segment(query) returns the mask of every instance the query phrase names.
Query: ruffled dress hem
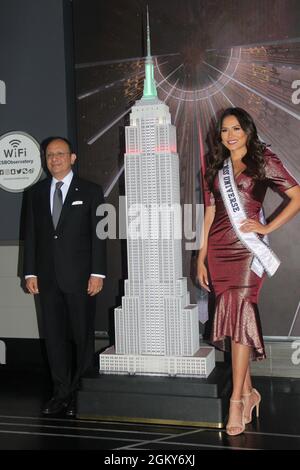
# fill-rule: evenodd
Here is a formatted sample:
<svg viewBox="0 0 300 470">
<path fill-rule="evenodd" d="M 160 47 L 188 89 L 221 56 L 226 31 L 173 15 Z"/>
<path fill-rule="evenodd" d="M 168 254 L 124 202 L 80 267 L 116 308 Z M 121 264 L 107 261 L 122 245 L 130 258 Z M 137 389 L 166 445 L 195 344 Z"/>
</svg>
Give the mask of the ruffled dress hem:
<svg viewBox="0 0 300 470">
<path fill-rule="evenodd" d="M 250 356 L 251 360 L 261 360 L 266 358 L 261 326 L 257 304 L 253 302 L 248 298 L 245 298 L 242 292 L 237 292 L 239 289 L 231 289 L 224 292 L 217 297 L 216 302 L 215 314 L 211 339 L 211 343 L 218 348 L 224 351 L 230 351 L 230 344 L 231 340 L 251 348 Z"/>
</svg>

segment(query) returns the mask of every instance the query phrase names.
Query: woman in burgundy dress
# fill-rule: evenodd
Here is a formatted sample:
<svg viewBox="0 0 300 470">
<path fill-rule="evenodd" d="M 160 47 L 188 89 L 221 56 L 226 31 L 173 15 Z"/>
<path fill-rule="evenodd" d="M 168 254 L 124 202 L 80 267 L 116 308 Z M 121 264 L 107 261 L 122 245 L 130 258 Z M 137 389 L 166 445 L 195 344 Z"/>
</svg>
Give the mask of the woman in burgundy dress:
<svg viewBox="0 0 300 470">
<path fill-rule="evenodd" d="M 211 341 L 223 350 L 231 349 L 233 384 L 233 389 L 230 402 L 229 417 L 226 430 L 229 435 L 236 435 L 242 433 L 246 424 L 252 421 L 252 412 L 255 407 L 258 414 L 261 397 L 257 390 L 252 387 L 249 365 L 249 358 L 256 360 L 266 358 L 260 322 L 257 306 L 258 296 L 266 275 L 264 268 L 259 274 L 252 269 L 254 256 L 248 245 L 242 242 L 243 236 L 254 237 L 264 250 L 266 243 L 260 243 L 264 236 L 272 232 L 290 220 L 300 209 L 300 187 L 297 182 L 289 173 L 278 158 L 259 141 L 255 125 L 250 115 L 241 108 L 230 108 L 224 111 L 217 126 L 217 143 L 215 156 L 206 172 L 204 233 L 203 242 L 198 259 L 198 278 L 202 287 L 210 291 L 209 279 L 216 298 L 216 307 Z M 268 224 L 263 224 L 260 215 L 262 205 L 268 186 L 275 187 L 290 198 L 288 205 Z M 239 224 L 235 223 L 237 199 L 247 216 Z M 222 173 L 228 159 L 231 170 L 231 187 L 229 177 L 224 177 L 226 191 L 222 190 Z M 226 205 L 226 195 L 234 185 L 236 193 L 229 194 L 229 203 Z M 209 277 L 206 266 L 208 262 Z"/>
</svg>

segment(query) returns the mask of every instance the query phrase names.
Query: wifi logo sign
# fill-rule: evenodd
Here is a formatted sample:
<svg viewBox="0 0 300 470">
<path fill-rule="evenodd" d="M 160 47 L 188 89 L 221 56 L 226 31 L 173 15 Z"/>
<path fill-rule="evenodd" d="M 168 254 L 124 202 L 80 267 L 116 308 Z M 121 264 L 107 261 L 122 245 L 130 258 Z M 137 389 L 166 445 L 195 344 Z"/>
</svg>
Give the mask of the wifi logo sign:
<svg viewBox="0 0 300 470">
<path fill-rule="evenodd" d="M 2 135 L 0 135 L 0 188 L 10 192 L 20 192 L 34 184 L 40 178 L 42 171 L 41 163 L 40 146 L 38 142 L 30 135 L 25 132 L 15 130 Z M 1 353 L 0 355 L 0 365 L 1 363 Z"/>
<path fill-rule="evenodd" d="M 13 157 L 16 158 L 21 157 L 25 157 L 26 155 L 26 148 L 20 148 L 21 140 L 17 139 L 13 139 L 9 141 L 11 148 L 3 150 L 5 158 L 11 158 Z"/>
<path fill-rule="evenodd" d="M 20 146 L 21 141 L 17 139 L 12 139 L 14 140 L 9 141 L 9 144 L 15 149 Z"/>
</svg>

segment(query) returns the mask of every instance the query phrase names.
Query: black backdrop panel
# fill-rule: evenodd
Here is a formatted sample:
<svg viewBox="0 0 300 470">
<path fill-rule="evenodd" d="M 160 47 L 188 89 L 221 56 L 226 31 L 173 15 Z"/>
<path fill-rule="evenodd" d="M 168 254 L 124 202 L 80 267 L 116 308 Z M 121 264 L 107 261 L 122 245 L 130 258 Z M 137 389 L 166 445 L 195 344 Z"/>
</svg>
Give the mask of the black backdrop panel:
<svg viewBox="0 0 300 470">
<path fill-rule="evenodd" d="M 70 0 L 1 0 L 0 7 L 0 55 L 1 59 L 0 78 L 6 85 L 6 104 L 0 104 L 0 135 L 12 130 L 24 131 L 30 134 L 40 142 L 50 135 L 65 135 L 74 140 L 75 136 L 74 102 L 73 95 L 74 88 L 73 83 L 74 70 L 73 64 L 72 25 L 72 6 Z M 0 243 L 18 243 L 20 228 L 20 218 L 23 194 L 6 192 L 0 188 Z"/>
</svg>

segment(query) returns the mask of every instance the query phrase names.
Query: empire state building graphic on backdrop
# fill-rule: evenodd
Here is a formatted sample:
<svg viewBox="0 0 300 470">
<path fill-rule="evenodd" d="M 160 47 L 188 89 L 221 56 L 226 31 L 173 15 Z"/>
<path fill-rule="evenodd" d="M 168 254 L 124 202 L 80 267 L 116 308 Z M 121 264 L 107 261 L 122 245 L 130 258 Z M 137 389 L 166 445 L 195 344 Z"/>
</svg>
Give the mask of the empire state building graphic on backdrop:
<svg viewBox="0 0 300 470">
<path fill-rule="evenodd" d="M 122 299 L 122 305 L 115 309 L 115 346 L 106 349 L 100 356 L 100 373 L 109 374 L 164 375 L 176 376 L 207 377 L 215 366 L 214 347 L 200 347 L 199 340 L 198 306 L 190 304 L 190 297 L 187 287 L 187 279 L 182 276 L 181 219 L 175 208 L 180 206 L 179 160 L 176 145 L 176 128 L 172 124 L 168 106 L 158 98 L 154 75 L 154 67 L 150 47 L 149 18 L 147 14 L 147 55 L 145 63 L 145 76 L 143 97 L 134 104 L 130 116 L 130 125 L 126 127 L 125 179 L 126 203 L 128 280 L 125 280 L 125 294 Z M 131 229 L 136 226 L 138 208 L 139 210 L 139 231 Z"/>
</svg>

